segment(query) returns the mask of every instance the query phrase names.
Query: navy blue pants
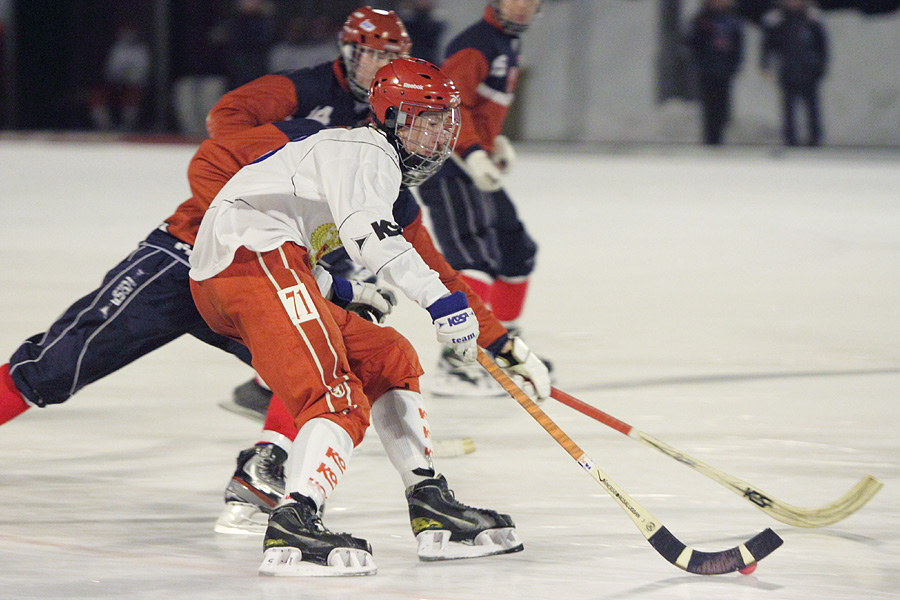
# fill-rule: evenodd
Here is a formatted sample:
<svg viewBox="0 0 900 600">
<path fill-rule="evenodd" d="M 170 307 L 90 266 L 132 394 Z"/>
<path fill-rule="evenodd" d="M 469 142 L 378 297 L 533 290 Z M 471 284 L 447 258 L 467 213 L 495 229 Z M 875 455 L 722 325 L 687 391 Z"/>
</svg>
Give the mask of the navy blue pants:
<svg viewBox="0 0 900 600">
<path fill-rule="evenodd" d="M 437 174 L 418 187 L 414 193 L 418 200 L 428 208 L 434 234 L 439 248 L 451 266 L 458 271 L 473 270 L 485 273 L 493 279 L 499 277 L 521 277 L 529 275 L 534 269 L 537 246 L 519 219 L 513 203 L 505 191 L 483 192 L 478 189 L 466 173 L 452 160 L 448 160 Z"/>
<path fill-rule="evenodd" d="M 808 134 L 805 145 L 814 146 L 820 145 L 822 137 L 822 130 L 818 96 L 818 82 L 811 82 L 800 85 L 794 85 L 782 84 L 782 99 L 783 133 L 785 144 L 789 146 L 794 146 L 798 145 L 797 129 L 795 115 L 797 104 L 804 104 L 807 116 Z"/>
<path fill-rule="evenodd" d="M 153 232 L 126 258 L 106 274 L 100 287 L 76 302 L 44 333 L 32 336 L 15 351 L 10 360 L 10 371 L 15 385 L 27 400 L 38 406 L 62 403 L 86 385 L 96 381 L 184 334 L 189 334 L 204 342 L 233 354 L 249 365 L 251 355 L 244 345 L 211 331 L 197 311 L 191 295 L 188 275 L 190 246 L 160 229 Z"/>
</svg>

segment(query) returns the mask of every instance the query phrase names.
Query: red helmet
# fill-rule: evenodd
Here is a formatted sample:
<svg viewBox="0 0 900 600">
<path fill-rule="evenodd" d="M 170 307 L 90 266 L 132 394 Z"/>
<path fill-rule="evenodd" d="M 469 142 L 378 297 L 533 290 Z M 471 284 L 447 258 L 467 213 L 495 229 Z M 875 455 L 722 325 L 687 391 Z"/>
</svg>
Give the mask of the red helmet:
<svg viewBox="0 0 900 600">
<path fill-rule="evenodd" d="M 339 42 L 351 92 L 362 102 L 366 99 L 371 80 L 377 70 L 395 58 L 408 56 L 412 43 L 404 25 L 394 11 L 376 9 L 366 6 L 353 11 L 345 22 L 339 36 Z"/>
<path fill-rule="evenodd" d="M 403 58 L 394 60 L 375 74 L 369 93 L 369 99 L 375 123 L 399 151 L 403 185 L 408 187 L 420 184 L 437 171 L 449 156 L 455 146 L 460 126 L 460 94 L 454 83 L 437 66 L 420 59 Z"/>
</svg>

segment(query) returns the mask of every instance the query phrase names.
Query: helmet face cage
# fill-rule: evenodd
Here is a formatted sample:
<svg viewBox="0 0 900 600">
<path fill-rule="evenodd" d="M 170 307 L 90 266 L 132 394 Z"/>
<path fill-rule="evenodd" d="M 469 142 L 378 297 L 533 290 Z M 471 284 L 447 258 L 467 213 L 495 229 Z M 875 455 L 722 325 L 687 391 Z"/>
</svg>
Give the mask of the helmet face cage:
<svg viewBox="0 0 900 600">
<path fill-rule="evenodd" d="M 420 59 L 405 58 L 394 60 L 378 72 L 372 82 L 369 95 L 375 125 L 385 133 L 398 152 L 402 174 L 401 184 L 406 187 L 419 185 L 438 170 L 454 149 L 460 128 L 460 95 L 455 85 L 438 67 Z"/>
<path fill-rule="evenodd" d="M 494 9 L 495 14 L 498 21 L 505 32 L 511 35 L 520 35 L 528 29 L 531 21 L 524 23 L 514 21 L 505 16 L 502 9 L 502 0 L 492 0 L 491 5 Z M 540 0 L 532 0 L 535 5 L 534 16 L 540 11 Z"/>
<path fill-rule="evenodd" d="M 419 185 L 439 170 L 454 149 L 460 128 L 460 113 L 458 107 L 439 107 L 403 102 L 399 106 L 393 134 L 397 141 L 400 157 L 402 176 L 402 185 L 408 187 Z"/>
<path fill-rule="evenodd" d="M 347 74 L 347 82 L 354 97 L 360 101 L 366 101 L 370 84 L 376 73 L 380 68 L 388 64 L 391 60 L 408 56 L 406 52 L 374 49 L 360 44 L 347 42 L 341 44 L 341 51 Z"/>
</svg>

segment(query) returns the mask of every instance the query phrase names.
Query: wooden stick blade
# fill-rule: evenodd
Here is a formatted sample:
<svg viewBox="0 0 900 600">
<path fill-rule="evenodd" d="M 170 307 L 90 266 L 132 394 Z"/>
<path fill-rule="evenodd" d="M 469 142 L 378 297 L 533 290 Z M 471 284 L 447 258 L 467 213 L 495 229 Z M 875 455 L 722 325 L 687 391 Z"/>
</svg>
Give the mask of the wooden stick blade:
<svg viewBox="0 0 900 600">
<path fill-rule="evenodd" d="M 478 361 L 504 388 L 572 457 L 588 473 L 599 483 L 626 513 L 653 548 L 672 564 L 688 572 L 706 575 L 722 574 L 741 569 L 762 559 L 780 546 L 784 542 L 770 529 L 766 529 L 741 545 L 727 550 L 712 553 L 696 551 L 679 541 L 654 517 L 613 481 L 533 402 L 497 365 L 483 350 L 478 348 Z"/>
<path fill-rule="evenodd" d="M 743 544 L 729 549 L 715 552 L 705 552 L 692 549 L 681 542 L 664 527 L 652 534 L 648 539 L 653 548 L 670 563 L 688 572 L 703 575 L 713 575 L 724 574 L 740 570 L 763 559 L 783 544 L 783 540 L 773 531 L 767 528 Z"/>
</svg>

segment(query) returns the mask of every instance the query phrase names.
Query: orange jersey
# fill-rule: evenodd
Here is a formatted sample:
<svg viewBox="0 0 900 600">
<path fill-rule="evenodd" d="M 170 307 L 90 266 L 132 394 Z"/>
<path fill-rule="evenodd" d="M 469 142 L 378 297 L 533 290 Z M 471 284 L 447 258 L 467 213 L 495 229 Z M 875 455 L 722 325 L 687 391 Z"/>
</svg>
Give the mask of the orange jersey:
<svg viewBox="0 0 900 600">
<path fill-rule="evenodd" d="M 207 118 L 207 128 L 211 137 L 220 137 L 264 124 L 300 118 L 315 120 L 326 126 L 353 127 L 368 118 L 369 104 L 356 101 L 349 90 L 344 73 L 341 61 L 337 60 L 307 68 L 260 77 L 225 94 L 213 108 Z"/>
<path fill-rule="evenodd" d="M 264 124 L 285 120 L 295 113 L 297 101 L 293 85 L 289 78 L 281 75 L 265 75 L 233 90 L 224 95 L 208 114 L 206 122 L 210 137 L 217 138 Z"/>
<path fill-rule="evenodd" d="M 487 7 L 483 19 L 463 31 L 447 45 L 447 58 L 440 67 L 455 83 L 461 93 L 461 129 L 456 148 L 457 155 L 464 156 L 479 147 L 489 152 L 493 149 L 494 138 L 500 133 L 509 107 L 513 99 L 518 78 L 519 38 L 504 32 L 497 21 L 491 8 Z"/>
<path fill-rule="evenodd" d="M 188 170 L 188 176 L 192 197 L 182 203 L 166 221 L 169 232 L 183 242 L 193 245 L 203 216 L 217 193 L 232 176 L 242 167 L 269 152 L 278 149 L 289 141 L 289 136 L 272 123 L 226 136 L 220 139 L 208 139 L 203 142 L 191 160 Z"/>
</svg>

